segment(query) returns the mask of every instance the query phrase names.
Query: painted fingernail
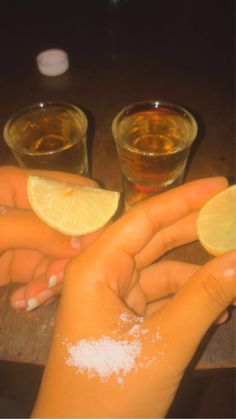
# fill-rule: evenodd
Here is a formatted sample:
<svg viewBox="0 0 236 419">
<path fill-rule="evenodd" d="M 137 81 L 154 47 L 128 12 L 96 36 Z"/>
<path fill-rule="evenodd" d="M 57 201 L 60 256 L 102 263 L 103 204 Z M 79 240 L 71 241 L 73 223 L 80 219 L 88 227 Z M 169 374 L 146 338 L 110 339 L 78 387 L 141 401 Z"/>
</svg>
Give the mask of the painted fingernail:
<svg viewBox="0 0 236 419">
<path fill-rule="evenodd" d="M 48 288 L 50 288 L 54 287 L 57 283 L 57 277 L 56 275 L 52 275 L 49 279 L 48 284 Z"/>
<path fill-rule="evenodd" d="M 57 273 L 50 276 L 48 282 L 48 288 L 52 288 L 56 286 L 57 285 L 62 282 L 64 274 L 64 271 L 61 271 Z"/>
<path fill-rule="evenodd" d="M 30 298 L 27 302 L 27 306 L 26 310 L 28 311 L 32 311 L 33 310 L 37 307 L 38 307 L 38 302 L 36 298 Z"/>
<path fill-rule="evenodd" d="M 31 311 L 38 307 L 38 306 L 42 304 L 53 297 L 54 295 L 53 291 L 49 290 L 50 289 L 46 289 L 37 294 L 37 296 L 35 297 L 30 298 L 27 302 L 27 306 L 26 310 L 29 311 Z"/>
<path fill-rule="evenodd" d="M 80 237 L 72 237 L 71 239 L 71 243 L 70 241 L 72 248 L 73 248 L 77 250 L 79 250 L 81 247 L 81 241 Z"/>
<path fill-rule="evenodd" d="M 15 302 L 13 303 L 15 308 L 18 309 L 22 309 L 26 308 L 27 305 L 25 300 L 22 299 L 22 300 L 13 301 Z"/>
</svg>

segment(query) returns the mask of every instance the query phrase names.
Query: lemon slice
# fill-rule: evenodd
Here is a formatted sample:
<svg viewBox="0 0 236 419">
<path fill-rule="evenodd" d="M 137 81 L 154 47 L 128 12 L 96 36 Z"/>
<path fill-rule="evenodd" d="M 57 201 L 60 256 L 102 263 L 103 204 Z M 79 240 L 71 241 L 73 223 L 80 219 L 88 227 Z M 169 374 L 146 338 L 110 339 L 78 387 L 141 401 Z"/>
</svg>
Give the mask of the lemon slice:
<svg viewBox="0 0 236 419">
<path fill-rule="evenodd" d="M 83 235 L 97 230 L 104 226 L 112 217 L 116 212 L 118 207 L 120 194 L 119 192 L 84 186 L 63 182 L 44 177 L 34 176 L 29 176 L 27 188 L 28 198 L 32 208 L 38 217 L 51 227 L 62 233 L 72 236 Z"/>
<path fill-rule="evenodd" d="M 212 198 L 201 208 L 197 221 L 197 229 L 198 237 L 203 247 L 212 255 L 216 256 L 236 248 L 236 185 L 232 185 Z"/>
</svg>

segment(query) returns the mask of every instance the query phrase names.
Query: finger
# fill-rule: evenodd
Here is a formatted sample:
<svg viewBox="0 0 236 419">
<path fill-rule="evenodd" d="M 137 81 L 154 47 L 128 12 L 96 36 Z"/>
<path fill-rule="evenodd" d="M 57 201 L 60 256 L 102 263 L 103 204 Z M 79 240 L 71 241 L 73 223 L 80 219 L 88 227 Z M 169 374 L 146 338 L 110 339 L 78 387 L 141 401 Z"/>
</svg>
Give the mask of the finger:
<svg viewBox="0 0 236 419">
<path fill-rule="evenodd" d="M 226 179 L 221 177 L 199 180 L 185 184 L 176 188 L 148 199 L 135 206 L 108 229 L 102 237 L 105 246 L 109 241 L 109 246 L 110 252 L 117 252 L 118 249 L 132 255 L 140 253 L 154 236 L 158 232 L 170 225 L 185 217 L 190 213 L 198 211 L 201 206 L 208 200 L 217 193 L 226 188 L 228 184 Z"/>
<path fill-rule="evenodd" d="M 0 285 L 10 282 L 21 282 L 26 283 L 30 281 L 34 276 L 38 276 L 45 272 L 48 264 L 49 260 L 40 253 L 36 251 L 32 250 L 19 249 L 18 251 L 12 250 L 6 251 L 1 253 L 0 260 Z"/>
<path fill-rule="evenodd" d="M 143 316 L 146 314 L 147 304 L 146 297 L 139 283 L 140 282 L 137 282 L 126 297 L 125 297 L 124 301 L 127 307 L 131 309 L 135 313 L 138 315 Z"/>
<path fill-rule="evenodd" d="M 11 296 L 10 300 L 11 304 L 15 309 L 20 310 L 25 309 L 28 311 L 32 311 L 41 306 L 45 304 L 54 300 L 61 292 L 61 287 L 55 288 L 53 290 L 45 289 L 41 291 L 27 301 L 24 299 L 25 287 L 22 287 Z"/>
<path fill-rule="evenodd" d="M 173 261 L 163 261 L 152 265 L 142 271 L 138 282 L 136 282 L 126 297 L 125 300 L 126 305 L 137 314 L 141 315 L 145 314 L 149 303 L 174 294 L 180 290 L 187 281 L 199 267 L 198 265 L 194 265 Z"/>
<path fill-rule="evenodd" d="M 172 296 L 164 298 L 162 298 L 156 301 L 152 302 L 147 305 L 146 312 L 146 316 L 148 316 L 153 313 L 157 312 L 159 310 L 171 300 L 172 297 L 173 299 L 173 294 Z M 228 310 L 224 310 L 226 311 L 223 311 L 217 319 L 216 318 L 215 324 L 220 325 L 226 322 L 229 318 L 229 314 Z"/>
<path fill-rule="evenodd" d="M 186 283 L 193 274 L 199 269 L 199 265 L 196 265 L 173 261 L 162 261 L 164 262 L 159 262 L 143 270 L 140 277 L 139 283 L 134 286 L 125 300 L 127 306 L 137 314 L 140 315 L 149 315 L 155 312 L 165 305 Z M 214 322 L 219 325 L 224 323 L 229 319 L 229 314 L 227 310 L 224 310 Z"/>
<path fill-rule="evenodd" d="M 33 297 L 28 300 L 27 301 L 27 305 L 26 310 L 28 311 L 32 311 L 40 307 L 40 306 L 48 304 L 54 301 L 56 297 L 58 297 L 61 293 L 61 286 L 56 286 L 58 287 L 54 287 L 54 289 L 46 289 L 40 292 Z"/>
<path fill-rule="evenodd" d="M 147 319 L 147 323 L 152 327 L 158 321 L 162 330 L 163 336 L 169 356 L 174 357 L 178 372 L 183 371 L 192 357 L 200 341 L 208 329 L 226 309 L 231 303 L 236 295 L 236 249 L 212 260 L 198 270 L 182 289 L 171 301 L 169 304 L 165 305 L 159 313 L 155 314 L 153 318 Z M 178 339 L 174 338 L 178 335 Z"/>
<path fill-rule="evenodd" d="M 7 251 L 9 252 L 5 252 L 0 255 L 0 286 L 6 285 L 7 284 L 11 281 L 10 266 L 13 252 L 11 251 Z"/>
<path fill-rule="evenodd" d="M 147 306 L 146 312 L 146 316 L 148 316 L 152 314 L 153 313 L 157 312 L 159 310 L 166 304 L 170 301 L 171 297 L 166 297 L 150 303 Z"/>
<path fill-rule="evenodd" d="M 45 176 L 57 180 L 61 180 L 67 182 L 78 184 L 91 186 L 93 185 L 97 185 L 97 183 L 91 179 L 87 178 L 77 175 L 69 173 L 53 171 L 48 171 L 22 168 L 15 166 L 2 166 L 0 169 L 0 204 L 4 206 L 11 206 L 28 209 L 30 207 L 27 196 L 27 180 L 29 175 Z"/>
<path fill-rule="evenodd" d="M 21 287 L 15 291 L 12 295 L 10 299 L 11 304 L 13 308 L 23 310 L 21 309 L 26 309 L 27 311 L 31 311 L 46 303 L 50 302 L 54 299 L 61 294 L 62 285 L 58 281 L 58 285 L 52 288 L 48 288 L 44 286 L 45 282 L 44 277 L 40 278 L 39 276 L 37 284 L 34 284 L 35 292 L 34 294 L 32 289 L 29 291 L 26 286 Z M 26 294 L 30 295 L 32 296 L 26 299 Z"/>
<path fill-rule="evenodd" d="M 157 312 L 159 310 L 173 298 L 173 296 L 171 296 L 169 297 L 160 299 L 156 301 L 152 302 L 147 305 L 146 314 L 146 316 L 148 316 L 153 313 Z M 229 314 L 228 310 L 226 310 L 216 319 L 215 324 L 220 325 L 226 322 L 229 318 Z"/>
<path fill-rule="evenodd" d="M 176 294 L 185 284 L 194 273 L 199 269 L 199 265 L 193 264 L 188 264 L 183 262 L 173 261 L 162 261 L 148 267 L 141 272 L 140 279 L 139 283 L 145 295 L 146 299 L 148 303 L 167 296 Z"/>
<path fill-rule="evenodd" d="M 138 268 L 141 269 L 153 262 L 164 254 L 168 251 L 174 248 L 188 243 L 193 241 L 197 239 L 196 222 L 199 212 L 194 212 L 189 214 L 183 218 L 161 230 L 156 233 L 150 241 L 144 248 L 136 257 L 136 263 Z"/>
<path fill-rule="evenodd" d="M 79 243 L 79 248 L 83 249 L 90 245 L 93 241 L 101 235 L 101 233 L 107 229 L 108 225 L 105 226 L 100 229 L 89 234 L 79 237 L 72 238 L 71 240 L 72 246 L 74 242 L 75 244 L 75 248 L 77 247 L 78 249 L 78 241 Z"/>
<path fill-rule="evenodd" d="M 30 210 L 18 209 L 9 208 L 4 214 L 0 214 L 0 229 L 1 233 L 0 238 L 0 250 L 21 249 L 33 249 L 45 255 L 57 258 L 60 257 L 69 257 L 77 254 L 81 246 L 81 238 L 77 237 L 76 239 L 64 235 L 49 227 L 43 222 Z"/>
<path fill-rule="evenodd" d="M 40 305 L 44 303 L 57 295 L 61 292 L 61 285 L 63 281 L 64 275 L 64 268 L 68 261 L 67 259 L 63 259 L 54 261 L 49 265 L 47 271 L 42 275 L 33 279 L 29 284 L 18 289 L 12 294 L 11 299 L 11 303 L 14 308 L 21 309 L 27 308 L 29 310 L 36 308 Z"/>
</svg>

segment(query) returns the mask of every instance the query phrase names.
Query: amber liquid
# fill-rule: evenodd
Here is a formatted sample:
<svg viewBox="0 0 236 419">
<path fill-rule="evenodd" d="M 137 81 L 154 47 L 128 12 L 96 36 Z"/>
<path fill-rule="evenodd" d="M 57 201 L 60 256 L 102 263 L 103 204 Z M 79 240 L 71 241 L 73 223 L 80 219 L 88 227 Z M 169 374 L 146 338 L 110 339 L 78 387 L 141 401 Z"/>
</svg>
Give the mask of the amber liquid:
<svg viewBox="0 0 236 419">
<path fill-rule="evenodd" d="M 66 139 L 58 135 L 54 135 L 50 134 L 36 139 L 27 144 L 28 153 L 15 152 L 15 156 L 21 166 L 40 169 L 65 171 L 75 173 L 82 175 L 86 175 L 88 172 L 88 167 L 86 149 L 85 141 L 81 141 L 77 143 L 70 142 Z"/>
<path fill-rule="evenodd" d="M 15 157 L 21 166 L 40 169 L 65 171 L 75 173 L 82 175 L 88 175 L 88 169 L 86 136 L 82 137 L 80 133 L 80 128 L 79 121 L 75 119 L 69 111 L 58 111 L 55 113 L 53 109 L 49 109 L 47 113 L 43 113 L 30 115 L 30 118 L 23 116 L 17 120 L 11 128 L 11 136 L 13 147 Z"/>
<path fill-rule="evenodd" d="M 151 195 L 165 190 L 169 187 L 181 182 L 189 151 L 190 145 L 186 138 L 188 138 L 189 123 L 176 113 L 168 110 L 156 111 L 141 112 L 137 115 L 130 115 L 122 122 L 123 138 L 117 145 L 117 148 L 120 159 L 124 180 L 126 205 L 130 206 L 143 199 Z"/>
</svg>

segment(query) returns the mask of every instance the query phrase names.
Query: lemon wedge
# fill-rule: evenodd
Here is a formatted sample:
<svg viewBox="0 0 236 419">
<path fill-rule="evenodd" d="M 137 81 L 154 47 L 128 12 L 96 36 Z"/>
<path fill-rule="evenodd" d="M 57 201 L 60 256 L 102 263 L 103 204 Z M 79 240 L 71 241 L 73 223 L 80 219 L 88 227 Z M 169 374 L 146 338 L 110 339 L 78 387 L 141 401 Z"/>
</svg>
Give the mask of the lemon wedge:
<svg viewBox="0 0 236 419">
<path fill-rule="evenodd" d="M 215 256 L 219 255 L 236 248 L 236 185 L 232 185 L 209 200 L 201 209 L 197 221 L 197 232 L 199 240 L 204 248 L 211 254 Z"/>
<path fill-rule="evenodd" d="M 28 198 L 31 206 L 36 215 L 49 226 L 64 234 L 72 236 L 78 236 L 87 234 L 97 230 L 106 225 L 108 221 L 112 218 L 118 209 L 120 194 L 121 193 L 93 187 L 83 186 L 73 184 L 38 176 L 29 176 L 27 187 Z"/>
</svg>

